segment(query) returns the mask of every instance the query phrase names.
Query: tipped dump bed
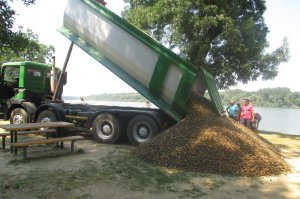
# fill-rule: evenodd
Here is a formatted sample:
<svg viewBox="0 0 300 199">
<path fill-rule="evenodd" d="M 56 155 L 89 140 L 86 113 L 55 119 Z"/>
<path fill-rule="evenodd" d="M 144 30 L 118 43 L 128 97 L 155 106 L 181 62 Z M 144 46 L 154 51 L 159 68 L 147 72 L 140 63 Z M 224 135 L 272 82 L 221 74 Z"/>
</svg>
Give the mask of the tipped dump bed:
<svg viewBox="0 0 300 199">
<path fill-rule="evenodd" d="M 97 2 L 92 0 L 69 0 L 64 15 L 64 25 L 58 30 L 64 35 L 119 77 L 161 109 L 177 121 L 178 121 L 186 114 L 186 106 L 189 94 L 195 81 L 197 72 L 196 67 L 182 59 L 174 53 L 132 25 Z"/>
</svg>

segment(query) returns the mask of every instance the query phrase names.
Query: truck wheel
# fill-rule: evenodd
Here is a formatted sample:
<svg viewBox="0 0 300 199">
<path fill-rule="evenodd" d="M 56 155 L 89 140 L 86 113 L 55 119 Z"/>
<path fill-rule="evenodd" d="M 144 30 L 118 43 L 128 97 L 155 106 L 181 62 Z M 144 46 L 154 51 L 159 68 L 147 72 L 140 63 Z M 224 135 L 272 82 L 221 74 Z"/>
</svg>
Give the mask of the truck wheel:
<svg viewBox="0 0 300 199">
<path fill-rule="evenodd" d="M 121 136 L 120 125 L 118 120 L 114 115 L 105 113 L 97 116 L 93 122 L 92 131 L 94 138 L 99 141 L 105 143 L 109 143 L 109 144 L 117 142 Z"/>
<path fill-rule="evenodd" d="M 20 108 L 18 108 L 14 109 L 11 113 L 10 118 L 10 123 L 13 124 L 28 123 L 28 115 L 26 111 L 24 109 Z"/>
<path fill-rule="evenodd" d="M 158 132 L 158 127 L 156 123 L 150 116 L 144 115 L 140 115 L 136 116 L 132 119 L 130 121 L 127 128 L 127 135 L 129 140 L 133 145 L 137 145 L 144 142 L 148 141 L 151 138 L 155 136 Z"/>
<path fill-rule="evenodd" d="M 57 121 L 57 118 L 55 114 L 52 110 L 45 110 L 43 111 L 38 115 L 37 120 L 38 124 L 40 122 L 53 122 Z"/>
</svg>

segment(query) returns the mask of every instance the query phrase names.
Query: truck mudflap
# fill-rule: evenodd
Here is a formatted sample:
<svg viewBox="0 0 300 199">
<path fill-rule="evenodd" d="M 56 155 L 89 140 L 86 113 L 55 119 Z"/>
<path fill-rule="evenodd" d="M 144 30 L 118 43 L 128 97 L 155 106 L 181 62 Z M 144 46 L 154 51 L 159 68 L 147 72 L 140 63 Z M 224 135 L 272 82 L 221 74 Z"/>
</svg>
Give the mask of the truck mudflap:
<svg viewBox="0 0 300 199">
<path fill-rule="evenodd" d="M 197 75 L 197 68 L 193 65 L 187 62 L 167 48 L 162 45 L 102 5 L 92 0 L 69 0 L 64 13 L 64 25 L 57 30 L 120 78 L 148 99 L 167 114 L 177 121 L 181 120 L 185 116 L 187 109 L 187 102 Z M 214 83 L 208 83 L 209 86 Z"/>
</svg>

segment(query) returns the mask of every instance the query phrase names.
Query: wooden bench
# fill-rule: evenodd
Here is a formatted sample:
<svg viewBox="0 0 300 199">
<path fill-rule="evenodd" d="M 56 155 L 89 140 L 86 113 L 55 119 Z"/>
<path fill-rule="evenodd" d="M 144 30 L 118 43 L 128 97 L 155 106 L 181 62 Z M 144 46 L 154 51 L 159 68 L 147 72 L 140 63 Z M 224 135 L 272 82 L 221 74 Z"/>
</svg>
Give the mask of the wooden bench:
<svg viewBox="0 0 300 199">
<path fill-rule="evenodd" d="M 20 131 L 19 130 L 18 135 L 23 135 L 38 134 L 46 134 L 46 135 L 48 139 L 48 134 L 51 133 L 56 133 L 56 129 L 45 129 L 43 130 L 36 130 L 24 131 Z M 5 149 L 6 145 L 5 147 L 5 143 L 6 137 L 11 135 L 11 134 L 7 132 L 8 133 L 0 133 L 0 137 L 2 137 L 2 149 Z"/>
<path fill-rule="evenodd" d="M 1 133 L 0 135 L 2 138 L 2 149 L 5 149 L 5 140 L 7 136 L 10 136 L 10 133 Z"/>
<path fill-rule="evenodd" d="M 27 147 L 31 146 L 40 145 L 44 144 L 57 143 L 61 142 L 62 143 L 66 141 L 71 141 L 71 152 L 75 151 L 74 150 L 74 142 L 76 141 L 86 139 L 82 136 L 70 136 L 66 137 L 62 137 L 56 138 L 45 139 L 35 140 L 19 142 L 11 143 L 12 146 L 16 148 L 23 148 L 23 158 L 25 161 L 27 153 L 27 151 L 26 153 Z M 62 144 L 61 146 L 63 146 Z"/>
</svg>

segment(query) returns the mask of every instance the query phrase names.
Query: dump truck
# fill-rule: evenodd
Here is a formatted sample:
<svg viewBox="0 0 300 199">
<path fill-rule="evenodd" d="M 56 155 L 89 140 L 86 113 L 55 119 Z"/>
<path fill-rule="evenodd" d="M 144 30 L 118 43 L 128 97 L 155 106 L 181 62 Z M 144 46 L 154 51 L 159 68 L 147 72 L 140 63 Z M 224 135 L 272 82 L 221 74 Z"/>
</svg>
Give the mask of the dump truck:
<svg viewBox="0 0 300 199">
<path fill-rule="evenodd" d="M 62 120 L 72 122 L 87 130 L 91 129 L 93 134 L 96 139 L 102 142 L 112 143 L 117 141 L 121 137 L 126 134 L 131 143 L 136 144 L 147 141 L 160 131 L 171 126 L 182 119 L 186 115 L 187 109 L 187 103 L 193 87 L 201 82 L 208 90 L 210 98 L 214 105 L 216 113 L 223 113 L 223 108 L 214 77 L 202 68 L 200 78 L 198 75 L 198 69 L 131 24 L 108 9 L 96 0 L 69 0 L 65 9 L 64 15 L 63 26 L 57 30 L 71 41 L 71 43 L 65 63 L 67 63 L 72 50 L 73 43 L 75 44 L 150 101 L 160 109 L 141 108 L 110 106 L 97 106 L 61 103 L 51 103 L 40 106 L 37 111 L 35 117 L 35 121 L 45 121 Z M 66 65 L 63 66 L 62 73 L 66 70 Z M 57 85 L 61 85 L 59 81 Z"/>
<path fill-rule="evenodd" d="M 202 68 L 198 77 L 198 69 L 149 36 L 108 9 L 96 0 L 68 0 L 64 14 L 63 26 L 57 30 L 71 41 L 64 65 L 57 83 L 56 89 L 52 97 L 52 101 L 42 104 L 36 109 L 33 120 L 34 122 L 65 121 L 75 123 L 77 127 L 92 133 L 96 140 L 106 143 L 112 143 L 116 142 L 126 135 L 132 144 L 138 144 L 147 141 L 161 131 L 179 122 L 187 114 L 187 103 L 192 89 L 201 82 L 208 90 L 217 114 L 223 113 L 223 107 L 215 81 L 212 75 Z M 63 79 L 62 75 L 66 72 L 67 66 L 74 44 L 80 48 L 145 97 L 158 108 L 145 108 L 76 104 L 71 104 L 60 101 Z"/>
<path fill-rule="evenodd" d="M 4 63 L 0 68 L 0 115 L 3 119 L 8 120 L 12 123 L 26 123 L 32 120 L 36 110 L 38 106 L 42 104 L 46 101 L 52 99 L 52 96 L 55 89 L 54 86 L 60 72 L 60 69 L 56 68 L 52 65 L 28 61 L 22 62 L 12 62 Z"/>
</svg>

